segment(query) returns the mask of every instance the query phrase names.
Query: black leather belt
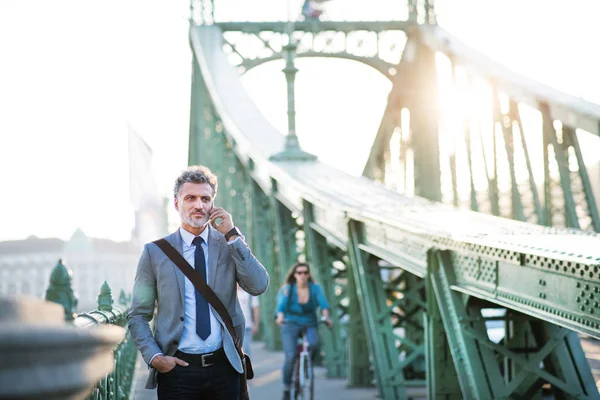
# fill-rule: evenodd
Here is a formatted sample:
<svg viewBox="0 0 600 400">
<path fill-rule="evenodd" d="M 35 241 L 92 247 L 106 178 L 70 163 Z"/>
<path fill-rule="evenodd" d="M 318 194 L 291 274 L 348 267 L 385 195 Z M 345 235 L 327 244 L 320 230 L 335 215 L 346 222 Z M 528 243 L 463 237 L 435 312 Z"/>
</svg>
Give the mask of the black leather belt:
<svg viewBox="0 0 600 400">
<path fill-rule="evenodd" d="M 201 354 L 191 354 L 182 352 L 178 350 L 174 356 L 192 365 L 206 367 L 213 365 L 222 361 L 227 360 L 227 358 L 223 348 L 221 348 L 213 352 Z"/>
</svg>

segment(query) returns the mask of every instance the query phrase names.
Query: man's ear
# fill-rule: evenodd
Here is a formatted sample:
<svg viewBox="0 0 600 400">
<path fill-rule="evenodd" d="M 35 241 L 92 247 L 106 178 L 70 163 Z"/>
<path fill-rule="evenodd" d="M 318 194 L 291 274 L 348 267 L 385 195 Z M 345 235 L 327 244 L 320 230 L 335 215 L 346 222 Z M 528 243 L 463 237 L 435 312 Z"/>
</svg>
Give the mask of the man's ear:
<svg viewBox="0 0 600 400">
<path fill-rule="evenodd" d="M 174 206 L 177 211 L 179 211 L 178 204 L 178 200 L 176 196 L 174 199 Z"/>
</svg>

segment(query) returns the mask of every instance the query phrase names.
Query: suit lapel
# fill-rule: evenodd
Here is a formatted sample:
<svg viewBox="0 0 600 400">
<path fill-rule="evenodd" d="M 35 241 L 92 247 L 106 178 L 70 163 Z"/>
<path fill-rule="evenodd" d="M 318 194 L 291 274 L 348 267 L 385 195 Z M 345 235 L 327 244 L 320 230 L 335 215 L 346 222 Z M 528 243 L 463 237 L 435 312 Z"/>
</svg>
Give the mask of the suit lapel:
<svg viewBox="0 0 600 400">
<path fill-rule="evenodd" d="M 215 281 L 216 283 L 217 268 L 220 252 L 221 242 L 220 244 L 221 239 L 214 229 L 208 224 L 209 231 L 208 250 L 208 283 L 211 288 L 214 287 Z"/>
<path fill-rule="evenodd" d="M 181 270 L 174 264 L 176 263 L 171 262 L 174 270 L 182 303 L 182 305 L 185 305 L 185 295 L 184 291 L 185 289 L 185 285 L 184 281 L 185 277 Z M 183 241 L 179 229 L 177 231 L 170 235 L 165 238 L 183 257 Z"/>
</svg>

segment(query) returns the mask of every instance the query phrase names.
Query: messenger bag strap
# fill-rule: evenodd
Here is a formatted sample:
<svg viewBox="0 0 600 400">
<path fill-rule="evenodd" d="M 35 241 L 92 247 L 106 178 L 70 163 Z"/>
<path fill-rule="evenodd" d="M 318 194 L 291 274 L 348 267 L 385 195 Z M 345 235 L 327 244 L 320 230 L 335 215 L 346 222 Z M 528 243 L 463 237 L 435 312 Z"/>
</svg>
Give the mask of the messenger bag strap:
<svg viewBox="0 0 600 400">
<path fill-rule="evenodd" d="M 241 348 L 239 338 L 233 326 L 232 320 L 230 315 L 221 301 L 210 287 L 206 283 L 198 271 L 196 271 L 174 247 L 167 241 L 164 238 L 153 241 L 181 271 L 193 284 L 198 291 L 208 302 L 219 315 L 225 324 L 228 331 L 233 339 L 238 352 L 243 362 L 243 352 Z"/>
</svg>

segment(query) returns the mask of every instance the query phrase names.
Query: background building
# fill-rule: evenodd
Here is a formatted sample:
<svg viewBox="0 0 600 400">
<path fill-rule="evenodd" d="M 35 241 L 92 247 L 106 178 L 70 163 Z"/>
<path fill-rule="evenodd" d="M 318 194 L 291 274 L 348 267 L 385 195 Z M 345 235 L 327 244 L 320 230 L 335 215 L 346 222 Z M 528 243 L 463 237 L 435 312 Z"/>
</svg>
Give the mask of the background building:
<svg viewBox="0 0 600 400">
<path fill-rule="evenodd" d="M 116 242 L 105 239 L 90 238 L 82 231 L 77 229 L 68 241 L 52 238 L 43 239 L 32 236 L 24 240 L 0 242 L 0 296 L 30 295 L 37 297 L 44 297 L 49 282 L 50 274 L 60 258 L 73 273 L 72 285 L 78 299 L 78 312 L 89 311 L 96 308 L 98 293 L 103 282 L 107 281 L 113 292 L 113 297 L 117 298 L 122 289 L 129 295 L 132 289 L 140 248 L 132 242 Z"/>
</svg>

